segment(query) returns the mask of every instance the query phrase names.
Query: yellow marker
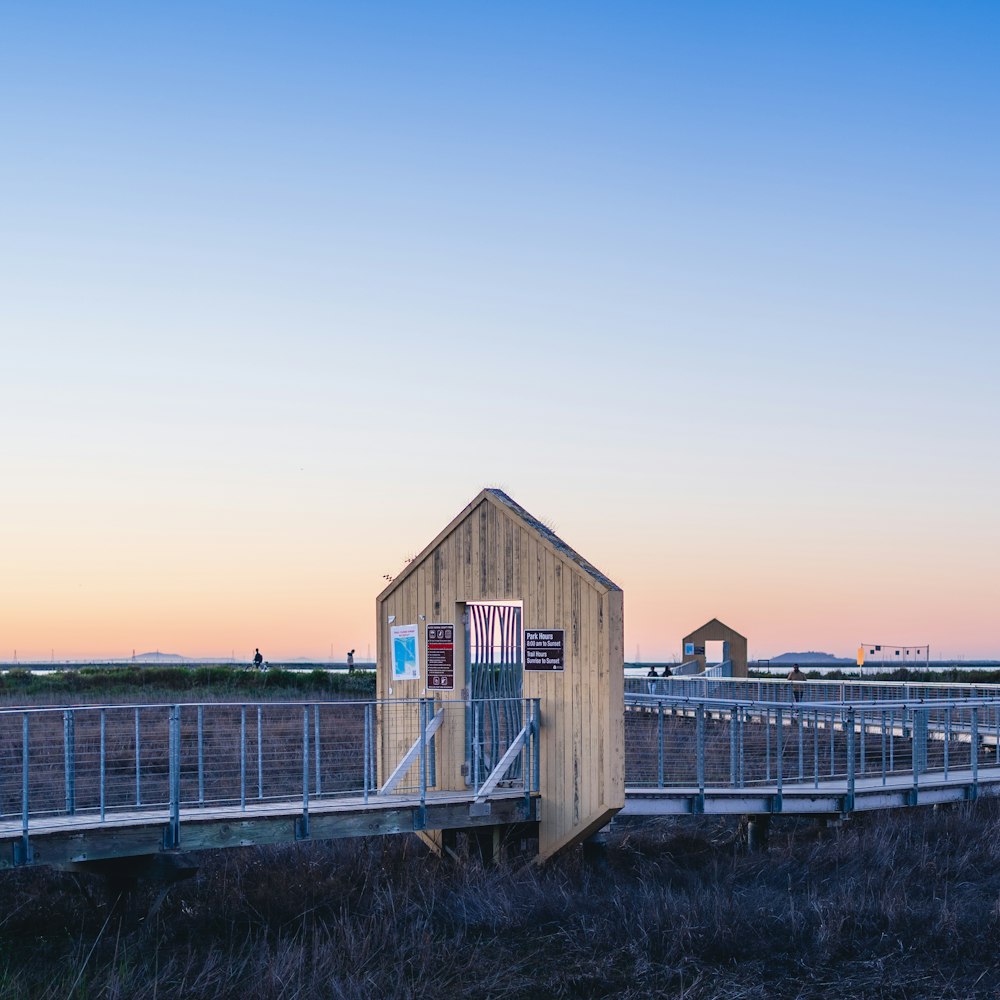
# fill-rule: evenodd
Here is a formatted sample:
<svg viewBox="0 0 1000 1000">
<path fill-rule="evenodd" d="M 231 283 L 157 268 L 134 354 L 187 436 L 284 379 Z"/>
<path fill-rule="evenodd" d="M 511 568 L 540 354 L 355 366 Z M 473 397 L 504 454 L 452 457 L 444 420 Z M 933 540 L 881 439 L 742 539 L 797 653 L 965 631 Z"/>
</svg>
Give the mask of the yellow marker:
<svg viewBox="0 0 1000 1000">
<path fill-rule="evenodd" d="M 864 647 L 859 645 L 857 653 L 857 663 L 858 667 L 863 666 L 864 662 Z"/>
</svg>

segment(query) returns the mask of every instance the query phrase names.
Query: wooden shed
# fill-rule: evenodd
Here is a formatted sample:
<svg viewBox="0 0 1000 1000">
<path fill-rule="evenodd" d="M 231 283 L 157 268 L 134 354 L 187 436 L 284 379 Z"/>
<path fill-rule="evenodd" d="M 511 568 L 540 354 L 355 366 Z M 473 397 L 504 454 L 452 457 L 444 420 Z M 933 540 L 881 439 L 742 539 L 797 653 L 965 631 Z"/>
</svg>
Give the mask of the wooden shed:
<svg viewBox="0 0 1000 1000">
<path fill-rule="evenodd" d="M 682 639 L 683 662 L 699 661 L 701 671 L 705 669 L 706 664 L 705 643 L 713 641 L 722 641 L 725 645 L 724 659 L 729 659 L 732 663 L 732 672 L 734 677 L 746 677 L 748 673 L 747 656 L 747 638 L 717 619 L 715 617 Z"/>
<path fill-rule="evenodd" d="M 467 712 L 499 677 L 505 691 L 540 700 L 539 753 L 539 855 L 542 860 L 603 827 L 624 804 L 623 591 L 503 491 L 485 488 L 377 597 L 377 692 L 379 701 L 422 697 L 464 702 Z M 403 680 L 393 665 L 392 642 L 403 629 L 426 650 L 429 628 L 454 625 L 454 678 L 452 690 L 440 690 L 441 677 L 420 668 L 418 676 Z M 469 783 L 471 719 L 459 725 L 451 712 L 437 738 L 435 786 L 460 789 Z M 379 768 L 381 781 L 413 736 L 379 724 Z M 540 632 L 551 632 L 562 642 L 558 663 L 533 647 Z"/>
</svg>

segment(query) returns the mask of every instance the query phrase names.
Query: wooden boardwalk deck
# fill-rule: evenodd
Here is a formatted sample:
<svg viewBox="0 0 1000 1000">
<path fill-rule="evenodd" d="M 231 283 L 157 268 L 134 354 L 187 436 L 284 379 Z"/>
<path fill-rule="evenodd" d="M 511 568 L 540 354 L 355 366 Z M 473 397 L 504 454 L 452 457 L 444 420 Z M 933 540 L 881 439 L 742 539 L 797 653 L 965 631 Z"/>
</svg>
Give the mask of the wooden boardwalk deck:
<svg viewBox="0 0 1000 1000">
<path fill-rule="evenodd" d="M 818 782 L 784 781 L 780 787 L 774 782 L 745 788 L 673 786 L 663 787 L 627 787 L 625 805 L 619 816 L 636 816 L 710 814 L 720 815 L 745 814 L 845 815 L 851 812 L 938 804 L 965 801 L 1000 792 L 1000 766 L 979 767 L 975 774 L 971 768 L 953 769 L 946 778 L 943 773 L 923 773 L 915 784 L 912 774 L 855 778 L 852 790 L 846 778 L 825 779 Z"/>
<path fill-rule="evenodd" d="M 473 793 L 428 792 L 422 803 L 419 795 L 396 794 L 326 798 L 310 802 L 305 824 L 302 799 L 222 807 L 181 808 L 179 849 L 189 851 L 323 839 L 380 835 L 434 829 L 457 829 L 533 822 L 537 817 L 537 794 L 528 796 L 521 790 L 499 788 L 485 801 L 476 801 Z M 108 813 L 102 821 L 99 812 L 32 818 L 28 832 L 28 858 L 24 857 L 24 834 L 21 819 L 0 821 L 0 868 L 25 864 L 62 865 L 161 852 L 167 845 L 171 818 L 169 808 L 165 805 L 146 809 Z"/>
</svg>

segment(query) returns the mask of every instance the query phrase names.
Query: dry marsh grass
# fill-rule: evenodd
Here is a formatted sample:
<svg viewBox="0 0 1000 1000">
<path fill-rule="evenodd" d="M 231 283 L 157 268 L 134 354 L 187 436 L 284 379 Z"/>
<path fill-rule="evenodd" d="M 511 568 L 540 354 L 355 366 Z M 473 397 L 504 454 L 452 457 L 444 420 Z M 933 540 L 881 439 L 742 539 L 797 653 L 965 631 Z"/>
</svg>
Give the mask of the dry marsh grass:
<svg viewBox="0 0 1000 1000">
<path fill-rule="evenodd" d="M 269 849 L 246 849 L 202 855 L 198 876 L 168 888 L 142 883 L 123 908 L 111 908 L 108 890 L 95 878 L 44 871 L 12 871 L 0 879 L 0 995 L 5 997 L 196 998 L 468 998 L 749 998 L 995 997 L 1000 986 L 1000 842 L 996 836 L 1000 804 L 989 800 L 944 811 L 918 810 L 857 818 L 841 828 L 821 830 L 807 820 L 776 819 L 767 854 L 746 854 L 735 824 L 707 819 L 650 822 L 613 830 L 603 865 L 588 867 L 578 851 L 540 870 L 517 861 L 486 868 L 470 857 L 457 864 L 429 855 L 414 838 L 384 838 Z"/>
</svg>

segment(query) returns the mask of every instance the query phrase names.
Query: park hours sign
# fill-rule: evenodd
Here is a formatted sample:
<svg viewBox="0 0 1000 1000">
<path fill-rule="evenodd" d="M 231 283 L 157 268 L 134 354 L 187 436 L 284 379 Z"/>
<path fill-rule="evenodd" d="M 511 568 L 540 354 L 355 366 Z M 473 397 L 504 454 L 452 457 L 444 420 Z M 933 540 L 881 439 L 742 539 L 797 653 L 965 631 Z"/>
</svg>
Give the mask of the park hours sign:
<svg viewBox="0 0 1000 1000">
<path fill-rule="evenodd" d="M 565 629 L 533 629 L 525 631 L 525 670 L 550 671 L 564 671 L 564 647 Z"/>
</svg>

